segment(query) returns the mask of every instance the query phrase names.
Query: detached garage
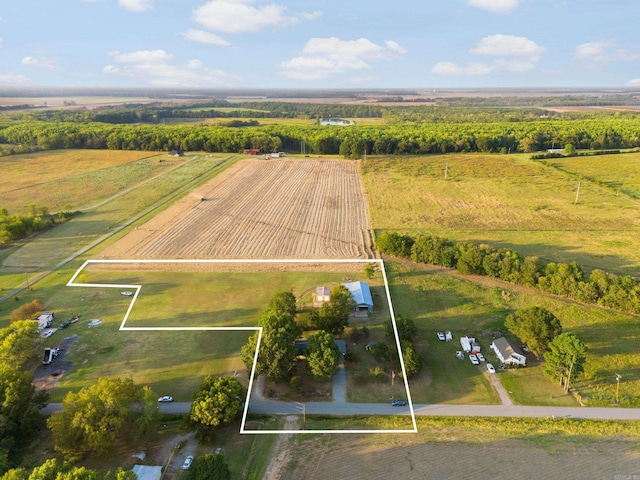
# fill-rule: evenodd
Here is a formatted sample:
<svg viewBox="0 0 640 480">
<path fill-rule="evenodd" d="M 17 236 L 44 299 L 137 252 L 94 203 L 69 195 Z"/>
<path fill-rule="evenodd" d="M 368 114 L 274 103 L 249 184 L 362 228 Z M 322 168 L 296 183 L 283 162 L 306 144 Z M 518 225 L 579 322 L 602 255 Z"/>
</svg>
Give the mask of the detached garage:
<svg viewBox="0 0 640 480">
<path fill-rule="evenodd" d="M 356 304 L 355 311 L 364 311 L 373 312 L 373 302 L 369 286 L 366 282 L 355 282 L 343 284 L 344 287 L 348 289 L 353 299 Z"/>
</svg>

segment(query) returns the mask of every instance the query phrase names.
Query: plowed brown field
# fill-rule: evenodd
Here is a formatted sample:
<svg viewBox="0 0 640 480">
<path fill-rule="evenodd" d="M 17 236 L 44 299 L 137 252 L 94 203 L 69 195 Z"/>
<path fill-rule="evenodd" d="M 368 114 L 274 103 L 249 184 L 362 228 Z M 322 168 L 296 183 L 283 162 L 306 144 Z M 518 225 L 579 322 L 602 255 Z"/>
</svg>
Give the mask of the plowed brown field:
<svg viewBox="0 0 640 480">
<path fill-rule="evenodd" d="M 355 161 L 285 159 L 276 161 L 250 160 L 241 161 L 129 234 L 102 252 L 103 258 L 138 259 L 168 259 L 246 258 L 250 259 L 283 258 L 311 259 L 316 258 L 374 258 L 368 212 L 358 165 Z"/>
</svg>

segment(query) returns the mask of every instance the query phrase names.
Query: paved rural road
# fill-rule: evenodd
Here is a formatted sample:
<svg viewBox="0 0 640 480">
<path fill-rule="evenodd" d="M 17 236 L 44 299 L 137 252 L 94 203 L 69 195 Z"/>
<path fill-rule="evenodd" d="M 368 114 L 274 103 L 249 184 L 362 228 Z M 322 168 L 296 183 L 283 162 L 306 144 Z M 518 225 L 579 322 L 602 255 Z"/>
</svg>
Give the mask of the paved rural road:
<svg viewBox="0 0 640 480">
<path fill-rule="evenodd" d="M 482 405 L 416 404 L 414 408 L 416 416 L 455 416 L 488 417 L 517 417 L 602 419 L 617 420 L 640 420 L 640 409 L 616 408 L 547 407 L 527 406 Z M 305 404 L 307 414 L 342 415 L 350 416 L 363 415 L 392 415 L 397 414 L 410 415 L 410 407 L 393 407 L 389 404 L 320 402 L 310 402 Z M 249 413 L 281 415 L 300 415 L 300 403 L 262 400 L 250 400 Z M 191 402 L 176 402 L 159 405 L 159 412 L 166 414 L 184 414 L 189 412 Z M 41 411 L 45 414 L 52 414 L 61 409 L 60 404 L 51 403 Z"/>
</svg>

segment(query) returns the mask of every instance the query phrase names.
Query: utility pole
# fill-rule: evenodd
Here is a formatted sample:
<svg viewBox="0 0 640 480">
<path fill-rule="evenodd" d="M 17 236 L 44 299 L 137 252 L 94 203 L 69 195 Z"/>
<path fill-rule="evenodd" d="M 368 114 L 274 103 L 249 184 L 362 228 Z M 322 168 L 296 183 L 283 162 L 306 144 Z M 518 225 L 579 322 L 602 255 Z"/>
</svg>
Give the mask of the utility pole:
<svg viewBox="0 0 640 480">
<path fill-rule="evenodd" d="M 366 166 L 367 154 L 367 150 L 365 146 L 364 153 L 364 163 Z"/>
<path fill-rule="evenodd" d="M 580 190 L 581 182 L 579 179 L 578 187 L 576 193 L 575 202 L 573 203 L 577 204 L 578 202 Z"/>
<path fill-rule="evenodd" d="M 447 180 L 448 178 L 448 162 L 446 162 L 445 168 L 445 172 L 444 179 Z"/>
<path fill-rule="evenodd" d="M 616 373 L 616 383 L 617 381 L 616 392 L 615 403 L 618 404 L 619 402 L 619 390 L 620 380 L 622 377 L 621 375 Z"/>
</svg>

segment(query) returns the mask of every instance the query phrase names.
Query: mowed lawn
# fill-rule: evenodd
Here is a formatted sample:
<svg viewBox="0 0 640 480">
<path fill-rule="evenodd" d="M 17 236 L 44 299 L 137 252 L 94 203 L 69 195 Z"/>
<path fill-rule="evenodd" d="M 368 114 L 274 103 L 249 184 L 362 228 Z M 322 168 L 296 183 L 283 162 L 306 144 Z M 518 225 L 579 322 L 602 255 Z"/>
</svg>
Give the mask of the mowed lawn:
<svg viewBox="0 0 640 480">
<path fill-rule="evenodd" d="M 427 383 L 412 382 L 412 394 L 415 402 L 482 403 L 469 401 L 470 396 L 481 397 L 486 387 L 486 374 L 483 368 L 473 367 L 467 359 L 463 361 L 455 359 L 455 351 L 460 350 L 459 337 L 468 333 L 474 334 L 479 340 L 487 360 L 499 365 L 493 352 L 489 350 L 491 339 L 482 337 L 482 329 L 507 333 L 503 323 L 508 314 L 523 308 L 541 306 L 551 311 L 560 319 L 564 330 L 576 334 L 589 348 L 584 376 L 576 381 L 573 387 L 587 406 L 615 406 L 616 372 L 623 376 L 620 382 L 620 405 L 628 407 L 640 407 L 640 333 L 637 316 L 621 313 L 540 294 L 533 290 L 516 288 L 499 280 L 473 277 L 461 278 L 443 270 L 407 263 L 387 263 L 391 294 L 396 314 L 414 318 L 419 329 L 418 349 L 425 360 L 426 374 L 431 377 Z M 578 402 L 574 397 L 564 394 L 557 384 L 543 377 L 543 365 L 529 355 L 530 366 L 520 370 L 497 372 L 515 403 L 537 405 L 574 405 Z M 436 331 L 452 330 L 454 342 L 438 342 Z"/>
<path fill-rule="evenodd" d="M 188 401 L 205 375 L 238 375 L 243 384 L 248 385 L 248 374 L 240 359 L 240 349 L 253 331 L 119 331 L 120 326 L 132 298 L 123 296 L 118 288 L 52 287 L 40 291 L 47 300 L 46 307 L 56 311 L 57 318 L 64 319 L 76 313 L 81 313 L 81 321 L 65 330 L 57 332 L 45 342 L 54 346 L 68 335 L 80 335 L 66 357 L 72 362 L 71 371 L 60 380 L 59 386 L 53 393 L 53 399 L 60 399 L 68 391 L 75 391 L 103 376 L 121 376 L 133 378 L 136 383 L 149 385 L 157 394 L 174 396 L 178 400 Z M 229 327 L 240 326 L 255 327 L 262 313 L 267 309 L 269 298 L 277 292 L 287 290 L 299 294 L 318 285 L 340 283 L 345 276 L 355 279 L 364 277 L 361 272 L 266 272 L 250 273 L 228 272 L 98 272 L 85 273 L 76 281 L 111 283 L 142 284 L 142 289 L 126 327 Z M 103 325 L 89 327 L 87 323 L 93 319 L 102 319 Z"/>
<path fill-rule="evenodd" d="M 578 184 L 574 177 L 520 156 L 468 154 L 439 156 L 372 158 L 362 168 L 372 223 L 376 231 L 389 230 L 440 235 L 455 241 L 472 241 L 513 249 L 523 255 L 537 255 L 548 261 L 578 262 L 588 269 L 600 268 L 617 273 L 640 275 L 640 207 L 635 200 L 615 194 L 587 181 L 582 181 L 578 205 L 574 203 Z M 593 158 L 584 158 L 584 162 L 592 162 Z"/>
<path fill-rule="evenodd" d="M 2 172 L 0 179 L 0 207 L 6 208 L 10 214 L 19 214 L 28 213 L 30 205 L 45 206 L 52 212 L 58 211 L 69 205 L 73 211 L 88 206 L 92 203 L 105 198 L 185 161 L 186 157 L 176 158 L 154 152 L 99 150 L 60 150 L 9 156 L 0 158 L 0 168 Z"/>
</svg>

